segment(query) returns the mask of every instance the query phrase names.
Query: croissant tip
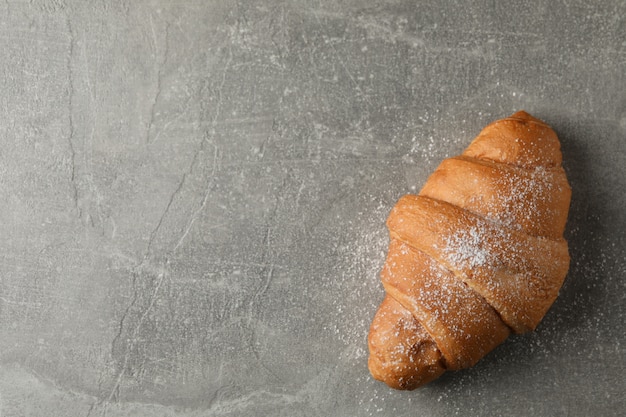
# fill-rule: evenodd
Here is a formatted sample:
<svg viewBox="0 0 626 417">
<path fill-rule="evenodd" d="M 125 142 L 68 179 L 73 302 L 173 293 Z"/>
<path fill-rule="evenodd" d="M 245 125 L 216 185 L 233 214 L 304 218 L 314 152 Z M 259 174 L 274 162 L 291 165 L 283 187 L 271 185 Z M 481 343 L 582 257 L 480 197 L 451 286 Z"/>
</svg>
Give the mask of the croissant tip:
<svg viewBox="0 0 626 417">
<path fill-rule="evenodd" d="M 548 125 L 545 122 L 533 116 L 524 110 L 519 110 L 507 118 L 509 119 L 513 119 L 523 121 L 528 121 L 533 122 L 544 125 Z"/>
</svg>

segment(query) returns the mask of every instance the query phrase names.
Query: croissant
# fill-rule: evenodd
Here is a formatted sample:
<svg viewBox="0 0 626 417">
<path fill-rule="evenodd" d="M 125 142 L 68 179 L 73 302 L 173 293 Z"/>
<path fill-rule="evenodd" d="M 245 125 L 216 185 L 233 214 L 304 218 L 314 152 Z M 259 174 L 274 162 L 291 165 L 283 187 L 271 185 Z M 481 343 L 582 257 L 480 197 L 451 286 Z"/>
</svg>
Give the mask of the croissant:
<svg viewBox="0 0 626 417">
<path fill-rule="evenodd" d="M 394 206 L 387 221 L 390 237 L 388 254 L 380 276 L 386 294 L 371 324 L 368 340 L 370 354 L 368 366 L 373 377 L 397 389 L 414 389 L 436 379 L 447 370 L 458 370 L 471 367 L 513 333 L 519 334 L 535 329 L 556 298 L 569 268 L 568 247 L 563 235 L 569 209 L 571 190 L 561 164 L 562 158 L 558 136 L 548 125 L 522 110 L 507 118 L 493 122 L 482 130 L 461 155 L 444 160 L 427 181 L 418 195 L 405 195 Z"/>
</svg>

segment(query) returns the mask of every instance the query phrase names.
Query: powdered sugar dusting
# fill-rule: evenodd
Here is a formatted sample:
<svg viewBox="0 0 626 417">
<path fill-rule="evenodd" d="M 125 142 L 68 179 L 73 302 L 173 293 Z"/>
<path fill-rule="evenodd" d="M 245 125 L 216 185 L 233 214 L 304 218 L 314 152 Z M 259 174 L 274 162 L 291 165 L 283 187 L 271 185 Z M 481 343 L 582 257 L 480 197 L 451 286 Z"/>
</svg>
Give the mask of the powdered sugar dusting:
<svg viewBox="0 0 626 417">
<path fill-rule="evenodd" d="M 339 339 L 345 347 L 356 347 L 355 353 L 360 357 L 364 357 L 366 353 L 363 344 L 363 334 L 367 333 L 372 314 L 376 309 L 380 299 L 377 295 L 380 290 L 379 274 L 385 259 L 389 240 L 387 228 L 379 221 L 388 215 L 389 205 L 379 201 L 368 203 L 373 204 L 371 210 L 355 213 L 355 223 L 347 226 L 354 228 L 356 235 L 356 241 L 350 240 L 337 247 L 337 253 L 342 261 L 336 267 L 336 276 L 330 276 L 327 284 L 330 295 L 333 299 L 334 310 L 337 314 L 324 326 L 323 330 L 332 334 L 332 338 Z M 340 292 L 333 291 L 340 285 L 345 290 Z"/>
<path fill-rule="evenodd" d="M 489 211 L 488 216 L 493 219 L 502 222 L 505 226 L 517 228 L 525 228 L 524 225 L 533 225 L 544 217 L 545 213 L 539 210 L 540 205 L 538 201 L 544 201 L 549 198 L 553 188 L 554 174 L 543 166 L 537 166 L 532 170 L 529 176 L 503 171 L 498 181 L 498 185 L 503 189 L 509 190 L 511 192 L 499 194 L 499 207 L 488 207 Z"/>
<path fill-rule="evenodd" d="M 446 240 L 446 245 L 442 251 L 451 263 L 465 267 L 473 268 L 487 264 L 490 257 L 490 252 L 483 246 L 483 232 L 477 225 L 467 230 L 461 230 L 450 236 Z"/>
</svg>

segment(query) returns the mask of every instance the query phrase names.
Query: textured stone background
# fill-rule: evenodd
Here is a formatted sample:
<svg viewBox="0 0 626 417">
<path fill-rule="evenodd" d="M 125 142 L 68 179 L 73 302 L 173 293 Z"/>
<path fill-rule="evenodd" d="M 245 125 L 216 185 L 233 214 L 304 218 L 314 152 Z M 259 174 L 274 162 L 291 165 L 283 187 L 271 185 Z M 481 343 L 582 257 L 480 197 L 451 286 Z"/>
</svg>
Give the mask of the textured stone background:
<svg viewBox="0 0 626 417">
<path fill-rule="evenodd" d="M 625 362 L 626 186 L 626 4 L 622 1 L 472 1 L 460 7 L 456 1 L 140 1 L 7 0 L 0 5 L 0 416 L 281 416 L 622 415 L 626 410 Z M 386 251 L 385 217 L 400 195 L 417 190 L 442 158 L 460 152 L 486 123 L 523 108 L 553 125 L 561 137 L 567 171 L 574 191 L 568 231 L 573 263 L 561 295 L 536 333 L 511 338 L 472 369 L 449 374 L 417 392 L 396 392 L 371 379 L 366 366 L 368 325 L 383 294 L 377 277 Z"/>
</svg>

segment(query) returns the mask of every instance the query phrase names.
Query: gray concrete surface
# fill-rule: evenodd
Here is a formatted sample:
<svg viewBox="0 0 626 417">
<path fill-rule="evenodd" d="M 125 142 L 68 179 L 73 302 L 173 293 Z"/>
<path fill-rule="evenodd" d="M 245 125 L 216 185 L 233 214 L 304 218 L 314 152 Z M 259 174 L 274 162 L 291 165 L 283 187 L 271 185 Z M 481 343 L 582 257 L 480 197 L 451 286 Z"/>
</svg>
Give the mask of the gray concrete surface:
<svg viewBox="0 0 626 417">
<path fill-rule="evenodd" d="M 0 8 L 0 416 L 445 416 L 462 415 L 607 416 L 625 413 L 626 148 L 626 2 L 620 1 L 453 2 L 449 1 L 140 1 L 6 0 Z M 561 295 L 536 332 L 510 339 L 472 369 L 449 374 L 417 392 L 396 392 L 371 379 L 366 366 L 368 325 L 383 294 L 378 278 L 386 250 L 385 218 L 399 196 L 418 189 L 442 158 L 460 152 L 484 124 L 523 108 L 553 125 L 560 135 L 574 198 L 567 232 L 573 263 Z"/>
</svg>

